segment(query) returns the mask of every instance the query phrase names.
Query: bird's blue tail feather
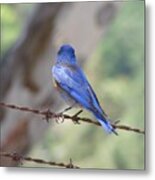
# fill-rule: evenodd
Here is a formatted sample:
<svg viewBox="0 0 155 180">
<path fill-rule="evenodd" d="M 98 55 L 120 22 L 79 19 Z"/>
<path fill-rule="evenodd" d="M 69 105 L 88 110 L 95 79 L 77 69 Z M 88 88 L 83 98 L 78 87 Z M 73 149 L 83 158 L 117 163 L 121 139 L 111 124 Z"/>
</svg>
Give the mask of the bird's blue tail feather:
<svg viewBox="0 0 155 180">
<path fill-rule="evenodd" d="M 97 119 L 102 126 L 106 131 L 106 132 L 110 133 L 114 133 L 115 135 L 119 135 L 118 134 L 115 130 L 113 126 L 112 126 L 110 122 L 105 119 L 104 116 L 100 117 L 98 115 L 94 114 Z"/>
</svg>

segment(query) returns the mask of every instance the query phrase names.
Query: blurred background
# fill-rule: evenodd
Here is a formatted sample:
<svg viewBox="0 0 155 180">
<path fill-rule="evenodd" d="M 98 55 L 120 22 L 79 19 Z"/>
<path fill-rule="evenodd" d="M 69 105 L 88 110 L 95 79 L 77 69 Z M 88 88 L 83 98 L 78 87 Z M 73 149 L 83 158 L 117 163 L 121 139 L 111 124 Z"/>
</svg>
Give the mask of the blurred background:
<svg viewBox="0 0 155 180">
<path fill-rule="evenodd" d="M 1 48 L 0 71 L 0 101 L 2 102 L 44 110 L 49 109 L 55 112 L 60 112 L 67 106 L 53 87 L 51 70 L 58 48 L 64 43 L 72 44 L 75 49 L 79 64 L 84 70 L 104 110 L 113 120 L 120 120 L 120 124 L 128 125 L 137 128 L 144 129 L 144 21 L 144 1 L 92 2 L 26 4 L 1 4 Z M 66 121 L 60 125 L 51 120 L 49 124 L 41 120 L 40 116 L 19 111 L 2 108 L 0 110 L 1 136 L 1 151 L 10 152 L 17 152 L 21 154 L 50 161 L 63 162 L 68 162 L 71 157 L 74 163 L 82 168 L 121 169 L 144 169 L 144 136 L 133 132 L 118 130 L 119 136 L 107 135 L 102 128 L 84 123 L 75 126 L 71 121 Z M 22 165 L 12 161 L 7 158 L 2 158 L 1 165 L 6 166 L 47 167 L 44 165 L 35 164 L 26 162 Z M 90 113 L 85 111 L 79 116 L 93 118 Z M 74 115 L 77 109 L 74 109 L 66 113 Z"/>
</svg>

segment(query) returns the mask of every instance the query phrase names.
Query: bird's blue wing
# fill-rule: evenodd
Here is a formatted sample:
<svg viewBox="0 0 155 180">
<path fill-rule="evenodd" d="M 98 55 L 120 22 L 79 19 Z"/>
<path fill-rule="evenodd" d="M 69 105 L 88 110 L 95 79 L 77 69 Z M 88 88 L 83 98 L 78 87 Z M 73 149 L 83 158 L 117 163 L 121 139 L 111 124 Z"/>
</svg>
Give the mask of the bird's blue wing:
<svg viewBox="0 0 155 180">
<path fill-rule="evenodd" d="M 56 81 L 60 86 L 63 89 L 73 98 L 80 104 L 86 108 L 87 109 L 95 111 L 93 110 L 95 110 L 102 114 L 104 114 L 103 110 L 100 107 L 99 103 L 95 94 L 93 90 L 87 80 L 84 74 L 80 68 L 76 65 L 77 66 L 55 65 L 52 70 L 53 75 Z"/>
<path fill-rule="evenodd" d="M 68 95 L 85 108 L 91 111 L 98 120 L 103 127 L 108 132 L 112 132 L 116 134 L 118 134 L 117 133 L 110 123 L 110 122 L 107 121 L 107 116 L 102 109 L 93 90 L 87 80 L 85 76 L 81 70 L 76 64 L 76 66 L 60 65 L 56 64 L 52 69 L 52 72 L 55 80 L 59 87 L 65 91 Z"/>
</svg>

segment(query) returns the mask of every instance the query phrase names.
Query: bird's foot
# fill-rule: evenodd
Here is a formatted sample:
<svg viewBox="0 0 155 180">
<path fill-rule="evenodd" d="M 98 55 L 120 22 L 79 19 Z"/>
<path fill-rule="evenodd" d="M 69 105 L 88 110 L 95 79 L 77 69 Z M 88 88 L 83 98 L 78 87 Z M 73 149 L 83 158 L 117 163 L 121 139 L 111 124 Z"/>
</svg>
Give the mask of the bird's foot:
<svg viewBox="0 0 155 180">
<path fill-rule="evenodd" d="M 72 109 L 74 107 L 72 106 L 65 108 L 64 110 L 59 113 L 60 114 L 62 114 Z"/>
<path fill-rule="evenodd" d="M 73 103 L 72 105 L 66 108 L 61 112 L 58 114 L 62 114 L 61 115 L 66 112 L 70 110 L 75 107 L 77 103 Z"/>
<path fill-rule="evenodd" d="M 78 115 L 82 113 L 83 112 L 82 108 L 81 110 L 77 112 L 77 113 L 72 116 L 72 120 L 74 124 L 80 124 Z"/>
</svg>

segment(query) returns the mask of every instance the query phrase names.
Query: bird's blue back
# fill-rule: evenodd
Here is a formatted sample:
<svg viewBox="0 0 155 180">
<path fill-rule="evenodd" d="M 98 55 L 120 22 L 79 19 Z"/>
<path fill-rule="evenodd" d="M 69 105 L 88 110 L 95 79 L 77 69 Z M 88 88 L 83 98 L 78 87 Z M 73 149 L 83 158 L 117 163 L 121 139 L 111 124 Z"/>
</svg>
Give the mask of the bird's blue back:
<svg viewBox="0 0 155 180">
<path fill-rule="evenodd" d="M 103 111 L 95 94 L 87 79 L 85 75 L 81 69 L 77 64 L 74 50 L 70 45 L 63 45 L 60 49 L 57 56 L 55 65 L 53 66 L 52 71 L 53 76 L 56 82 L 62 90 L 63 90 L 67 93 L 69 97 L 74 99 L 76 103 L 80 104 L 82 106 L 93 113 L 95 116 L 106 130 L 110 132 L 115 131 L 107 120 L 107 116 L 104 111 Z"/>
</svg>

